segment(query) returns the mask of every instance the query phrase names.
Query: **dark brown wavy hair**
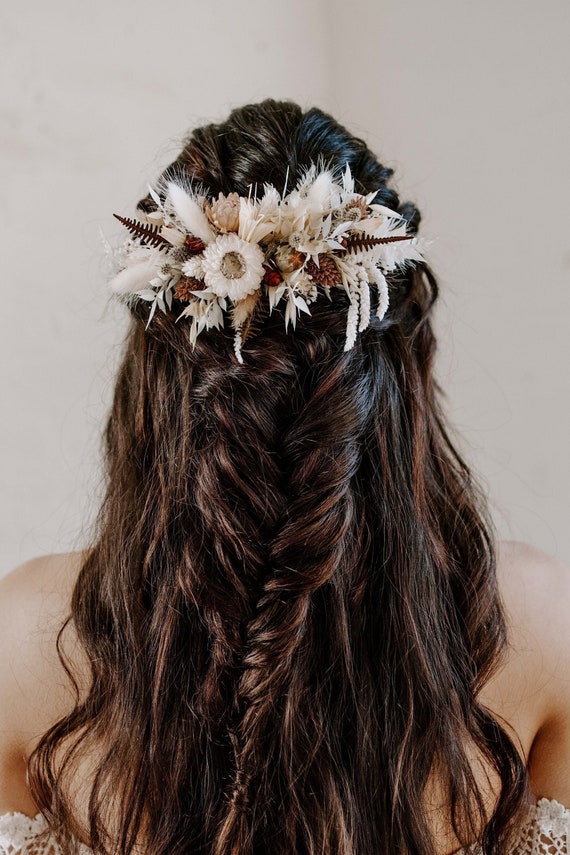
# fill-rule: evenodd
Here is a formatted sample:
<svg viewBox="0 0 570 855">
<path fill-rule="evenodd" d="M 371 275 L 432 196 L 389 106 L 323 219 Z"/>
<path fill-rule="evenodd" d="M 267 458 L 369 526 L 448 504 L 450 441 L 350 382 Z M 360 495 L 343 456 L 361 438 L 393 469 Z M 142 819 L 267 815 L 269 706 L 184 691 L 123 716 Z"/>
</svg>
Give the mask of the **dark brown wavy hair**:
<svg viewBox="0 0 570 855">
<path fill-rule="evenodd" d="M 244 365 L 234 357 L 232 328 L 203 331 L 192 349 L 186 322 L 158 311 L 147 331 L 148 303 L 135 304 L 105 434 L 106 494 L 73 593 L 70 613 L 58 637 L 58 652 L 78 695 L 75 709 L 43 735 L 28 762 L 32 796 L 70 852 L 79 825 L 65 781 L 74 759 L 91 746 L 101 747 L 89 791 L 90 844 L 96 852 L 130 854 L 141 839 L 146 855 L 431 855 L 439 850 L 428 820 L 426 794 L 435 774 L 443 789 L 457 837 L 465 845 L 479 837 L 486 853 L 506 853 L 529 791 L 525 765 L 505 729 L 478 700 L 478 692 L 498 666 L 507 645 L 506 620 L 497 585 L 495 535 L 482 488 L 452 442 L 433 369 L 435 342 L 430 318 L 439 288 L 428 264 L 420 263 L 390 278 L 390 309 L 380 321 L 372 297 L 372 322 L 344 352 L 348 296 L 334 287 L 329 302 L 323 294 L 287 333 L 281 303 L 243 348 Z M 362 142 L 320 109 L 303 110 L 293 102 L 268 100 L 233 110 L 225 122 L 196 128 L 173 165 L 212 193 L 248 193 L 251 184 L 293 185 L 309 164 L 319 159 L 337 169 L 349 164 L 359 192 L 378 191 L 375 201 L 401 212 L 415 232 L 421 217 L 412 204 L 400 205 L 386 169 Z M 72 620 L 91 669 L 88 691 L 82 697 L 60 636 Z M 474 746 L 498 776 L 492 812 L 474 774 L 469 746 Z M 112 807 L 121 817 L 117 828 L 110 825 Z"/>
</svg>

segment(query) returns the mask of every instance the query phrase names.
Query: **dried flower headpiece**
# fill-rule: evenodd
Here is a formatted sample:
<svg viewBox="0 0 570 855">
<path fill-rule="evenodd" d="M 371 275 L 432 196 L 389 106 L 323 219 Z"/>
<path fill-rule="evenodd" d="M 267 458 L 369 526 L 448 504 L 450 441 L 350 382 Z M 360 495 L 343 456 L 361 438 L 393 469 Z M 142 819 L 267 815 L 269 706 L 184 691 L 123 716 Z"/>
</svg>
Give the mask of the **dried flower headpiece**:
<svg viewBox="0 0 570 855">
<path fill-rule="evenodd" d="M 290 322 L 295 329 L 298 311 L 310 312 L 308 306 L 317 299 L 319 284 L 330 300 L 330 287 L 344 288 L 349 297 L 345 351 L 353 347 L 357 334 L 370 324 L 370 285 L 376 285 L 378 292 L 377 316 L 382 319 L 388 307 L 388 287 L 385 274 L 414 261 L 424 261 L 417 237 L 407 234 L 407 222 L 396 212 L 372 201 L 377 191 L 364 195 L 354 192 L 354 183 L 348 163 L 338 182 L 332 171 L 311 165 L 294 190 L 283 196 L 271 185 L 265 184 L 262 198 L 240 196 L 236 193 L 207 198 L 179 177 L 149 188 L 153 210 L 142 213 L 140 221 L 114 215 L 130 231 L 130 237 L 116 253 L 118 271 L 110 283 L 112 291 L 127 301 L 141 299 L 151 302 L 148 326 L 157 308 L 171 311 L 173 299 L 187 304 L 176 319 L 191 318 L 190 340 L 194 346 L 201 330 L 224 325 L 224 311 L 229 310 L 231 325 L 235 331 L 234 348 L 237 359 L 242 363 L 241 345 L 251 335 L 260 319 L 262 292 L 267 292 L 270 312 L 285 297 L 285 330 Z"/>
</svg>

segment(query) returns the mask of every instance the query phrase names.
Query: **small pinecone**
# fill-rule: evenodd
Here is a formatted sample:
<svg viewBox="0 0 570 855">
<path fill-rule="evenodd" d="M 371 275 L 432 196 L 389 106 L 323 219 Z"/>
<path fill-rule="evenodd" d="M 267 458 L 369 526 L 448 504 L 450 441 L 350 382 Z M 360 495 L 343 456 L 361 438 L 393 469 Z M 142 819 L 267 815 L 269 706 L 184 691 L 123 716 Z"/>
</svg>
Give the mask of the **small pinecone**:
<svg viewBox="0 0 570 855">
<path fill-rule="evenodd" d="M 184 243 L 185 248 L 190 252 L 195 253 L 199 253 L 206 247 L 202 240 L 196 237 L 192 236 L 187 236 Z"/>
<path fill-rule="evenodd" d="M 205 288 L 205 284 L 202 280 L 192 277 L 183 277 L 178 283 L 174 295 L 175 299 L 186 302 L 190 302 L 195 296 L 190 292 L 198 290 L 202 290 Z"/>
<path fill-rule="evenodd" d="M 311 277 L 314 282 L 323 286 L 335 286 L 340 280 L 340 276 L 339 271 L 333 258 L 324 254 L 319 254 L 319 266 L 317 266 L 313 259 L 309 259 L 305 267 L 307 274 Z"/>
<path fill-rule="evenodd" d="M 278 286 L 282 281 L 282 276 L 278 271 L 268 267 L 266 267 L 262 282 L 265 286 Z"/>
</svg>

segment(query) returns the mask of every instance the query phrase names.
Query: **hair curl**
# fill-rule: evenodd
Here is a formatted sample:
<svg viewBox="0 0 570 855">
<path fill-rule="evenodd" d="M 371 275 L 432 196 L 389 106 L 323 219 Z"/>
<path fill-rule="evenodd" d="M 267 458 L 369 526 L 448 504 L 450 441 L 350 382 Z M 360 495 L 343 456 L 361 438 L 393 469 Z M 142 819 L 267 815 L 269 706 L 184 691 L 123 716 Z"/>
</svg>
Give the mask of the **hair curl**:
<svg viewBox="0 0 570 855">
<path fill-rule="evenodd" d="M 105 746 L 94 774 L 89 805 L 90 845 L 98 852 L 130 853 L 143 830 L 147 855 L 370 855 L 378 853 L 436 853 L 424 803 L 426 788 L 436 768 L 448 794 L 455 833 L 464 846 L 478 836 L 486 853 L 505 853 L 528 790 L 525 766 L 507 733 L 476 697 L 507 645 L 505 618 L 497 586 L 494 532 L 482 491 L 448 435 L 432 368 L 436 344 L 429 319 L 439 288 L 427 264 L 390 276 L 390 308 L 382 321 L 373 315 L 351 351 L 344 352 L 347 296 L 335 288 L 286 334 L 279 305 L 236 362 L 230 329 L 209 330 L 192 349 L 184 324 L 158 312 L 145 332 L 147 305 L 135 304 L 105 435 L 107 487 L 94 540 L 76 581 L 64 631 L 72 620 L 91 665 L 91 687 L 72 712 L 43 735 L 29 760 L 30 791 L 55 830 L 71 845 L 67 829 L 78 827 L 64 781 L 74 757 L 90 743 Z M 421 217 L 412 204 L 401 205 L 388 183 L 393 171 L 382 166 L 367 147 L 322 110 L 269 100 L 233 110 L 226 121 L 193 130 L 175 164 L 213 193 L 246 193 L 254 182 L 293 185 L 304 168 L 319 157 L 336 167 L 349 163 L 359 193 L 377 189 L 376 201 L 401 212 L 416 231 Z M 467 742 L 473 743 L 499 775 L 500 793 L 489 817 L 468 757 Z M 114 836 L 106 822 L 111 804 L 120 809 L 120 827 Z M 55 753 L 70 736 L 73 741 L 56 773 Z"/>
</svg>

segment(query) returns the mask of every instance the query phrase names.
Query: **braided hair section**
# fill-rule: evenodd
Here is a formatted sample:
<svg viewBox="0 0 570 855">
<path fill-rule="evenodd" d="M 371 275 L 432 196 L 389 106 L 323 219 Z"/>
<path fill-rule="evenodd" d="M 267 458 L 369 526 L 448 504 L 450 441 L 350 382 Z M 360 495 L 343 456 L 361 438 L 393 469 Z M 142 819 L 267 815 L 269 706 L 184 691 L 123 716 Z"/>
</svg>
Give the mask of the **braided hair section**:
<svg viewBox="0 0 570 855">
<path fill-rule="evenodd" d="M 318 593 L 340 611 L 337 621 L 347 624 L 346 597 L 355 582 L 353 572 L 359 564 L 364 540 L 364 513 L 351 486 L 361 460 L 361 440 L 367 425 L 374 396 L 365 372 L 358 367 L 364 357 L 358 353 L 321 361 L 305 357 L 298 362 L 307 364 L 304 405 L 280 438 L 279 455 L 285 479 L 286 500 L 281 517 L 267 546 L 267 573 L 246 630 L 241 674 L 236 685 L 237 714 L 232 732 L 237 770 L 229 789 L 228 813 L 222 823 L 215 854 L 255 849 L 255 821 L 247 814 L 253 794 L 266 805 L 265 834 L 288 816 L 299 816 L 301 804 L 307 810 L 307 800 L 329 817 L 339 844 L 348 837 L 342 806 L 343 797 L 326 757 L 332 746 L 326 744 L 326 714 L 310 655 L 321 629 L 315 614 Z M 350 672 L 350 639 L 341 635 L 335 637 L 329 626 L 332 648 L 327 655 L 343 658 Z M 300 829 L 286 824 L 280 831 L 280 846 L 298 846 Z M 278 794 L 294 809 L 270 814 Z"/>
</svg>

